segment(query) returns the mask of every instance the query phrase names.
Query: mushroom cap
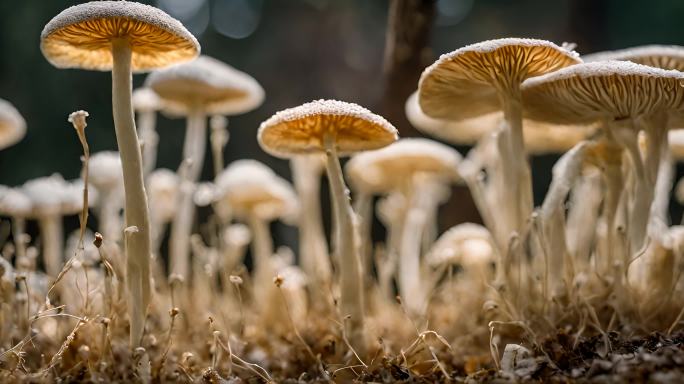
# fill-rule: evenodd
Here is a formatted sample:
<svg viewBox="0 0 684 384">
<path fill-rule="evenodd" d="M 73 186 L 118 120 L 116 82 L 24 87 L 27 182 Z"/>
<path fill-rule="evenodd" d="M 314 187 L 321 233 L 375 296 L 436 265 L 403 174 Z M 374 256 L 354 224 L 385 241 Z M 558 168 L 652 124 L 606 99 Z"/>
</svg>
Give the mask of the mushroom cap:
<svg viewBox="0 0 684 384">
<path fill-rule="evenodd" d="M 50 176 L 37 178 L 26 182 L 21 188 L 23 193 L 31 200 L 33 208 L 33 212 L 31 216 L 35 217 L 51 215 L 69 215 L 81 212 L 83 205 L 83 184 L 82 180 L 77 180 L 73 182 L 67 182 L 58 174 L 54 174 Z"/>
<path fill-rule="evenodd" d="M 680 84 L 684 79 L 684 73 L 641 65 L 626 61 L 605 61 L 580 64 L 558 70 L 558 71 L 526 80 L 522 86 L 522 91 L 527 117 L 536 120 L 557 124 L 590 124 L 599 121 L 609 121 L 634 118 L 655 113 L 679 111 L 684 103 L 684 89 Z"/>
<path fill-rule="evenodd" d="M 159 97 L 152 89 L 146 87 L 142 87 L 134 90 L 132 94 L 132 105 L 136 111 L 145 112 L 152 112 L 157 111 L 162 108 L 162 103 Z"/>
<path fill-rule="evenodd" d="M 297 196 L 289 183 L 275 174 L 270 168 L 255 160 L 239 160 L 232 163 L 218 175 L 215 182 L 219 198 L 229 204 L 236 216 L 245 218 L 253 214 L 264 220 L 273 220 L 277 218 L 293 215 L 297 209 Z"/>
<path fill-rule="evenodd" d="M 0 214 L 15 217 L 27 217 L 31 215 L 33 206 L 29 197 L 24 194 L 20 188 L 5 188 L 0 195 Z"/>
<path fill-rule="evenodd" d="M 152 88 L 168 105 L 164 107 L 174 114 L 187 114 L 191 108 L 200 105 L 206 113 L 215 114 L 235 115 L 245 113 L 256 108 L 262 104 L 264 99 L 264 90 L 253 77 L 209 56 L 201 56 L 190 62 L 181 64 L 151 73 L 145 81 L 145 86 Z"/>
<path fill-rule="evenodd" d="M 415 175 L 422 174 L 449 181 L 458 179 L 457 168 L 462 156 L 455 149 L 435 141 L 423 138 L 405 138 L 397 141 L 386 147 L 376 150 L 361 153 L 351 158 L 345 167 L 345 171 L 355 189 L 361 190 L 371 193 L 380 193 L 399 188 L 411 183 Z"/>
<path fill-rule="evenodd" d="M 6 100 L 0 99 L 0 150 L 13 145 L 22 139 L 26 133 L 26 122 L 13 105 Z"/>
<path fill-rule="evenodd" d="M 132 50 L 131 65 L 132 72 L 140 72 L 160 68 L 195 58 L 199 54 L 200 46 L 196 39 L 180 22 L 159 9 L 151 6 L 129 1 L 93 1 L 87 3 L 76 5 L 66 9 L 56 16 L 45 26 L 41 34 L 41 50 L 48 61 L 57 68 L 79 68 L 91 70 L 108 71 L 112 70 L 111 41 L 115 39 L 128 39 Z"/>
<path fill-rule="evenodd" d="M 474 145 L 483 137 L 496 131 L 500 126 L 503 120 L 503 112 L 495 112 L 465 120 L 453 121 L 429 117 L 421 110 L 418 101 L 418 93 L 414 92 L 407 100 L 405 106 L 406 115 L 410 123 L 421 132 L 457 145 Z M 551 124 L 525 119 L 523 124 L 525 147 L 528 152 L 534 154 L 557 153 L 565 152 L 582 140 L 592 135 L 596 128 L 588 126 L 560 125 Z"/>
<path fill-rule="evenodd" d="M 462 120 L 500 111 L 502 107 L 500 102 L 501 94 L 517 95 L 518 86 L 527 78 L 544 74 L 582 62 L 578 54 L 548 41 L 534 39 L 507 38 L 481 42 L 463 47 L 450 53 L 444 54 L 434 63 L 423 71 L 419 83 L 419 102 L 423 111 L 430 117 L 452 120 Z"/>
<path fill-rule="evenodd" d="M 108 189 L 115 189 L 123 186 L 123 172 L 122 165 L 119 153 L 115 151 L 101 151 L 92 155 L 89 160 L 89 182 L 96 188 L 101 190 Z"/>
<path fill-rule="evenodd" d="M 441 235 L 433 245 L 426 256 L 426 260 L 429 265 L 435 266 L 447 264 L 460 264 L 466 267 L 476 265 L 480 265 L 494 261 L 495 253 L 492 236 L 486 228 L 480 225 L 471 223 L 462 223 L 451 228 Z"/>
<path fill-rule="evenodd" d="M 177 209 L 178 196 L 180 185 L 180 180 L 177 174 L 169 169 L 159 168 L 150 173 L 148 180 L 148 185 L 150 212 L 159 220 L 163 222 L 167 222 L 175 216 Z"/>
<path fill-rule="evenodd" d="M 637 47 L 595 53 L 581 56 L 584 62 L 606 61 L 611 60 L 630 61 L 635 63 L 668 70 L 675 70 L 684 71 L 684 47 L 675 45 L 646 45 Z"/>
<path fill-rule="evenodd" d="M 261 123 L 258 133 L 258 140 L 261 147 L 267 152 L 277 157 L 287 157 L 300 154 L 325 152 L 324 136 L 328 135 L 333 139 L 337 149 L 343 154 L 381 148 L 397 140 L 398 136 L 396 128 L 385 119 L 356 104 L 334 100 L 324 100 L 320 99 L 278 112 L 267 120 Z"/>
</svg>

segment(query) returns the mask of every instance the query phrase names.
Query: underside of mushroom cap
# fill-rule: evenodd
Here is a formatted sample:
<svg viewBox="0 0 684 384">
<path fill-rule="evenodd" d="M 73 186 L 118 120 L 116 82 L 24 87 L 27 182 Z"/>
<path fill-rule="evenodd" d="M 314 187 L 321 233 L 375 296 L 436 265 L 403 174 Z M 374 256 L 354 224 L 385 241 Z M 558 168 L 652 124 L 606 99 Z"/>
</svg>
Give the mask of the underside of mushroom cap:
<svg viewBox="0 0 684 384">
<path fill-rule="evenodd" d="M 19 141 L 25 136 L 26 130 L 26 122 L 13 105 L 7 101 L 0 99 L 0 150 L 13 145 Z"/>
<path fill-rule="evenodd" d="M 684 71 L 684 47 L 673 45 L 647 45 L 643 46 L 596 53 L 581 56 L 584 62 L 607 61 L 611 60 L 630 61 L 639 64 L 670 70 L 675 70 Z"/>
<path fill-rule="evenodd" d="M 547 41 L 533 39 L 507 38 L 481 42 L 467 46 L 443 55 L 424 71 L 419 82 L 419 103 L 424 112 L 429 116 L 442 119 L 457 120 L 472 118 L 501 110 L 500 93 L 516 94 L 519 86 L 526 78 L 540 75 L 582 62 L 578 54 Z"/>
<path fill-rule="evenodd" d="M 361 153 L 353 157 L 346 165 L 345 170 L 351 182 L 355 187 L 371 193 L 381 193 L 410 184 L 414 175 L 421 174 L 447 181 L 452 181 L 458 179 L 457 168 L 462 156 L 456 150 L 433 140 L 421 138 L 405 138 L 380 149 Z"/>
<path fill-rule="evenodd" d="M 134 72 L 141 72 L 164 67 L 192 59 L 199 54 L 200 46 L 194 36 L 178 21 L 159 9 L 151 6 L 129 1 L 94 1 L 69 7 L 56 16 L 46 25 L 41 34 L 41 50 L 50 63 L 59 68 L 79 68 L 93 70 L 108 71 L 112 70 L 111 40 L 116 39 L 128 39 L 132 50 L 131 67 Z"/>
<path fill-rule="evenodd" d="M 348 154 L 365 150 L 377 149 L 388 145 L 398 139 L 397 129 L 385 119 L 356 104 L 334 100 L 317 100 L 296 107 L 280 111 L 261 124 L 258 133 L 258 138 L 260 145 L 266 152 L 279 157 L 288 157 L 292 155 L 321 152 L 325 151 L 324 139 L 327 135 L 333 140 L 336 147 L 341 154 Z"/>
<path fill-rule="evenodd" d="M 166 103 L 165 107 L 173 114 L 187 114 L 190 109 L 199 105 L 206 112 L 212 114 L 234 115 L 244 113 L 254 109 L 261 105 L 264 99 L 264 90 L 254 78 L 216 59 L 206 56 L 200 56 L 196 60 L 151 73 L 146 80 L 146 85 L 154 90 Z"/>
<path fill-rule="evenodd" d="M 684 88 L 680 85 L 684 78 L 684 74 L 678 71 L 667 70 L 641 65 L 626 61 L 604 61 L 580 64 L 559 70 L 555 72 L 526 80 L 521 87 L 525 106 L 526 118 L 558 124 L 587 124 L 599 121 L 610 121 L 634 118 L 655 113 L 679 111 L 684 105 Z"/>
<path fill-rule="evenodd" d="M 483 137 L 498 130 L 503 120 L 503 112 L 494 112 L 465 120 L 455 121 L 433 118 L 426 115 L 420 108 L 416 91 L 407 100 L 405 107 L 407 119 L 417 129 L 426 134 L 457 145 L 474 145 Z M 523 124 L 524 139 L 526 151 L 532 154 L 561 153 L 570 149 L 579 142 L 593 135 L 597 128 L 597 126 L 548 124 L 532 120 L 524 119 Z"/>
</svg>

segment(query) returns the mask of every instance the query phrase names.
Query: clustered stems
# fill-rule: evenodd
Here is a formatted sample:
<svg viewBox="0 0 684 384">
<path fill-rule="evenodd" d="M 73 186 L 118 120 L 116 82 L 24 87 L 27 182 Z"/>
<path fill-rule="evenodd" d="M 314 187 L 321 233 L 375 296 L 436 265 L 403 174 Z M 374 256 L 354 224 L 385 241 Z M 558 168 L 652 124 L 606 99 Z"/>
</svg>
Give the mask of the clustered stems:
<svg viewBox="0 0 684 384">
<path fill-rule="evenodd" d="M 354 227 L 353 222 L 354 213 L 349 202 L 349 192 L 344 182 L 342 172 L 333 138 L 327 135 L 323 139 L 326 152 L 326 170 L 333 200 L 332 206 L 337 223 L 334 234 L 336 251 L 339 263 L 339 283 L 340 289 L 339 310 L 344 322 L 346 336 L 356 351 L 363 356 L 365 352 L 364 328 L 363 297 L 363 283 Z"/>
<path fill-rule="evenodd" d="M 131 63 L 131 48 L 127 39 L 117 39 L 112 41 L 112 55 L 113 59 L 112 78 L 112 90 L 113 112 L 117 141 L 122 163 L 124 178 L 126 227 L 136 227 L 138 231 L 126 236 L 126 275 L 129 299 L 129 313 L 131 325 L 130 340 L 131 348 L 139 347 L 144 330 L 145 315 L 150 299 L 150 277 L 149 273 L 150 253 L 150 235 L 147 200 L 145 190 L 143 177 L 142 158 L 135 128 L 131 98 L 132 86 Z"/>
<path fill-rule="evenodd" d="M 185 277 L 189 278 L 190 237 L 195 211 L 193 197 L 196 183 L 200 176 L 202 170 L 206 146 L 206 115 L 200 107 L 193 107 L 187 118 L 186 135 L 183 150 L 183 163 L 179 172 L 181 186 L 179 190 L 179 201 L 178 210 L 171 227 L 170 248 L 171 272 L 180 274 Z"/>
</svg>

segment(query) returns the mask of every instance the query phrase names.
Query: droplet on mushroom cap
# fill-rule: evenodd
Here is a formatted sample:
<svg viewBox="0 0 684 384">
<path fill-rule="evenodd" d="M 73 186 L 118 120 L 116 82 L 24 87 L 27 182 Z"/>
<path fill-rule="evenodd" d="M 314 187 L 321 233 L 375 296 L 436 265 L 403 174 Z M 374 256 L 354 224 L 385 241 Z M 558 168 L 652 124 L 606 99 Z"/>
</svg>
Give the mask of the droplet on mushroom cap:
<svg viewBox="0 0 684 384">
<path fill-rule="evenodd" d="M 462 156 L 456 150 L 433 140 L 421 138 L 405 138 L 397 141 L 381 149 L 361 153 L 355 156 L 347 163 L 345 170 L 352 184 L 356 187 L 372 193 L 378 193 L 410 184 L 414 175 L 421 174 L 427 174 L 438 179 L 449 180 L 458 179 L 457 168 Z"/>
<path fill-rule="evenodd" d="M 167 66 L 175 63 L 189 60 L 197 56 L 200 50 L 199 43 L 185 28 L 181 23 L 159 9 L 151 6 L 129 1 L 94 1 L 69 7 L 56 16 L 46 25 L 41 34 L 41 50 L 50 63 L 59 68 L 78 68 L 105 71 L 112 70 L 111 40 L 116 39 L 129 39 L 132 51 L 132 60 L 131 67 L 133 71 L 146 71 Z"/>
<path fill-rule="evenodd" d="M 7 101 L 0 99 L 0 150 L 13 145 L 22 139 L 26 133 L 26 122 L 13 105 Z"/>
<path fill-rule="evenodd" d="M 381 148 L 397 140 L 397 130 L 385 119 L 356 104 L 334 100 L 316 100 L 299 106 L 278 112 L 270 118 L 262 123 L 259 129 L 258 138 L 260 145 L 266 152 L 279 157 L 287 157 L 298 154 L 324 152 L 324 136 L 329 135 L 334 142 L 339 152 L 346 154 L 366 150 Z"/>
<path fill-rule="evenodd" d="M 584 62 L 608 61 L 613 60 L 630 61 L 635 63 L 654 67 L 669 70 L 675 70 L 684 71 L 684 47 L 673 45 L 648 45 L 611 51 L 595 53 L 581 56 Z"/>
<path fill-rule="evenodd" d="M 684 78 L 684 73 L 672 70 L 665 70 L 624 61 L 605 61 L 580 64 L 562 69 L 555 72 L 526 80 L 522 86 L 522 91 L 527 117 L 537 120 L 560 124 L 582 124 L 605 120 L 609 121 L 632 118 L 659 112 L 679 111 L 684 105 L 684 88 L 680 85 Z"/>
<path fill-rule="evenodd" d="M 452 120 L 461 120 L 484 115 L 501 110 L 500 92 L 516 93 L 517 87 L 527 78 L 544 74 L 581 62 L 577 53 L 544 40 L 513 38 L 506 38 L 475 43 L 443 55 L 424 71 L 419 82 L 419 100 L 421 108 L 428 116 Z"/>
<path fill-rule="evenodd" d="M 147 77 L 145 85 L 152 89 L 168 104 L 164 107 L 174 114 L 184 114 L 194 107 L 200 106 L 206 113 L 217 114 L 235 115 L 247 112 L 256 108 L 262 104 L 264 97 L 264 90 L 254 78 L 216 59 L 206 56 L 201 56 L 192 61 L 154 72 Z"/>
</svg>

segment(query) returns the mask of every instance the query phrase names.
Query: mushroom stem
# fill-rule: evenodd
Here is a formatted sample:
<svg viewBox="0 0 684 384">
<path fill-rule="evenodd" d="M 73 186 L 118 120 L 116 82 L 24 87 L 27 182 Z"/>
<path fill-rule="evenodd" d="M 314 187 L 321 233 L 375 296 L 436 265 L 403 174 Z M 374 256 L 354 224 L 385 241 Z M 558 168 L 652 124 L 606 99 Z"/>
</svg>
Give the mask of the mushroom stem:
<svg viewBox="0 0 684 384">
<path fill-rule="evenodd" d="M 122 229 L 120 221 L 119 211 L 120 209 L 119 200 L 116 195 L 117 195 L 118 191 L 109 189 L 102 189 L 98 191 L 100 195 L 98 207 L 99 229 L 106 241 L 116 242 L 121 239 Z"/>
<path fill-rule="evenodd" d="M 12 218 L 12 235 L 13 237 L 17 255 L 18 258 L 23 258 L 26 254 L 26 243 L 25 236 L 26 218 L 16 216 Z"/>
<path fill-rule="evenodd" d="M 589 259 L 596 234 L 596 225 L 599 215 L 598 215 L 603 194 L 602 195 L 600 174 L 595 174 L 583 175 L 572 188 L 570 202 L 570 208 L 568 213 L 566 237 L 568 241 L 568 250 L 576 267 L 583 268 Z"/>
<path fill-rule="evenodd" d="M 511 164 L 504 164 L 504 168 L 510 166 L 510 170 L 504 170 L 505 174 L 509 174 L 511 183 L 506 183 L 512 189 L 514 199 L 508 203 L 518 210 L 515 214 L 516 219 L 515 226 L 512 230 L 520 231 L 525 225 L 527 219 L 531 213 L 533 208 L 533 200 L 531 178 L 531 174 L 525 151 L 524 142 L 522 120 L 522 106 L 520 101 L 511 97 L 503 97 L 502 101 L 506 131 L 509 144 L 509 153 Z"/>
<path fill-rule="evenodd" d="M 360 263 L 354 228 L 354 214 L 349 201 L 349 192 L 345 184 L 338 156 L 333 137 L 326 135 L 323 140 L 326 151 L 326 169 L 333 199 L 332 204 L 336 222 L 334 235 L 340 271 L 340 291 L 339 310 L 343 320 L 346 336 L 357 353 L 361 355 L 365 355 L 363 300 L 363 289 Z"/>
<path fill-rule="evenodd" d="M 252 248 L 252 253 L 254 269 L 254 287 L 255 297 L 263 303 L 268 303 L 270 300 L 269 292 L 273 290 L 274 286 L 271 280 L 275 277 L 276 273 L 272 261 L 273 248 L 270 230 L 268 222 L 258 217 L 256 214 L 252 213 L 248 218 L 249 225 L 253 233 Z"/>
<path fill-rule="evenodd" d="M 170 248 L 171 272 L 189 278 L 190 235 L 195 212 L 193 198 L 196 183 L 201 173 L 206 147 L 206 118 L 204 112 L 199 108 L 194 108 L 187 118 L 187 124 L 185 140 L 183 150 L 183 158 L 187 166 L 181 165 L 181 184 L 178 209 L 171 227 Z"/>
<path fill-rule="evenodd" d="M 51 277 L 57 277 L 62 268 L 63 234 L 62 216 L 51 214 L 42 216 L 38 220 L 43 243 L 43 259 L 46 272 Z"/>
<path fill-rule="evenodd" d="M 362 274 L 365 280 L 368 284 L 372 278 L 372 254 L 373 250 L 371 233 L 373 216 L 373 195 L 363 192 L 358 192 L 354 204 L 353 209 L 358 218 L 357 233 L 359 241 L 359 255 L 361 255 Z"/>
<path fill-rule="evenodd" d="M 137 124 L 140 140 L 144 143 L 142 156 L 143 162 L 143 175 L 145 180 L 147 180 L 148 176 L 155 168 L 156 164 L 158 140 L 159 140 L 158 135 L 155 128 L 157 119 L 155 111 L 139 111 L 137 117 Z"/>
<path fill-rule="evenodd" d="M 150 256 L 150 237 L 147 200 L 145 190 L 143 177 L 142 158 L 135 127 L 131 98 L 132 88 L 131 59 L 132 52 L 129 43 L 126 39 L 114 39 L 112 43 L 112 55 L 113 59 L 112 76 L 112 95 L 114 124 L 123 170 L 125 194 L 125 214 L 127 227 L 135 226 L 139 231 L 130 235 L 126 242 L 126 280 L 128 288 L 129 301 L 130 331 L 130 347 L 135 348 L 140 346 L 144 329 L 145 314 L 150 298 L 149 260 Z"/>
</svg>

